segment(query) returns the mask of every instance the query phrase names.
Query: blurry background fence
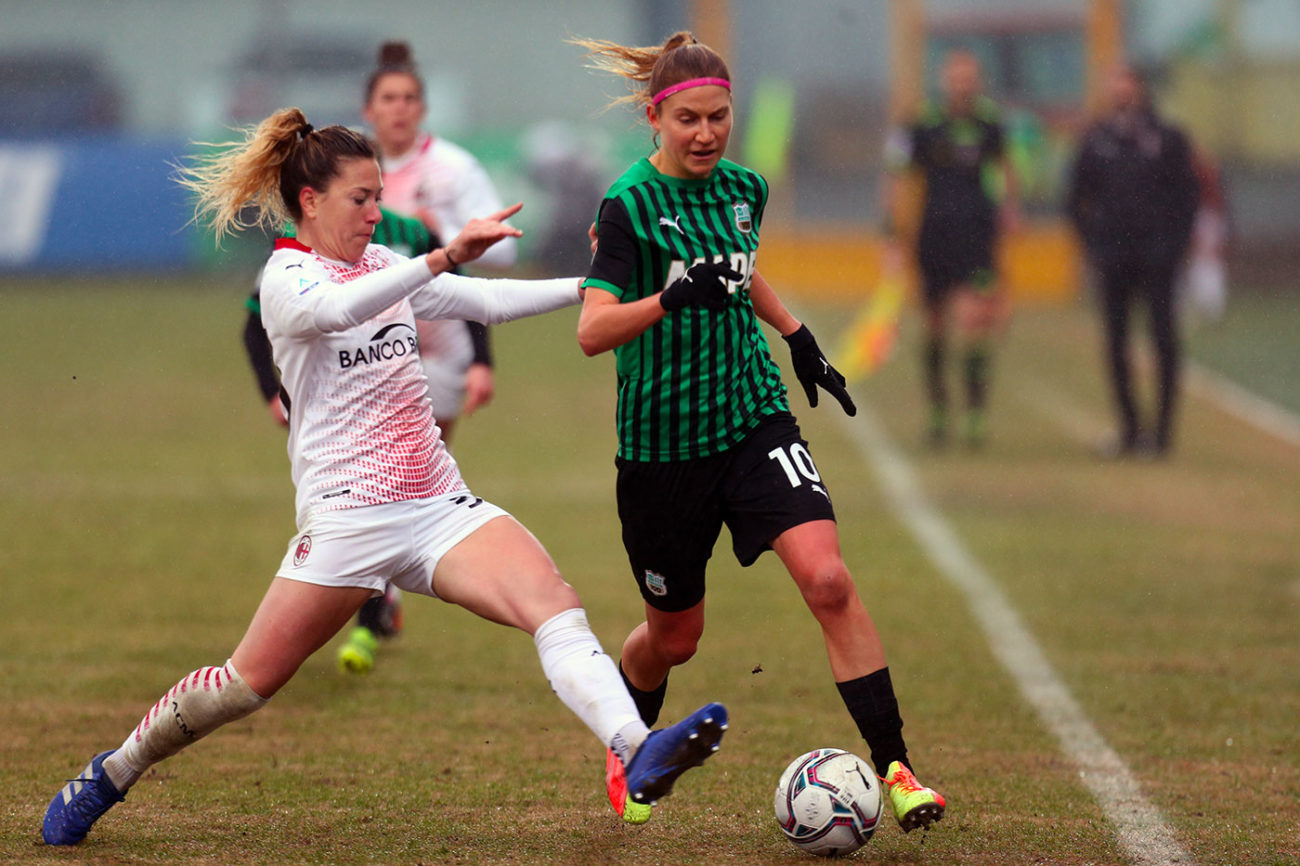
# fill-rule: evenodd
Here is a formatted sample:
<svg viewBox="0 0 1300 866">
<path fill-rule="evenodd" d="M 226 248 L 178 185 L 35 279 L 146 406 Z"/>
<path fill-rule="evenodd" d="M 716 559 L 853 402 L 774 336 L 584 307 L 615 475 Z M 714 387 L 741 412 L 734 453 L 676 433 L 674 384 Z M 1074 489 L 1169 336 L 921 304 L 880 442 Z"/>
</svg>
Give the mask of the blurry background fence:
<svg viewBox="0 0 1300 866">
<path fill-rule="evenodd" d="M 872 284 L 877 266 L 881 152 L 890 121 L 932 87 L 936 59 L 948 48 L 967 47 L 983 58 L 991 94 L 1005 105 L 1015 161 L 1025 177 L 1030 229 L 1007 245 L 1006 260 L 1013 291 L 1024 297 L 1071 298 L 1082 277 L 1072 239 L 1060 223 L 1061 180 L 1106 68 L 1123 55 L 1153 74 L 1157 101 L 1221 164 L 1233 227 L 1232 270 L 1238 282 L 1285 282 L 1295 270 L 1300 215 L 1300 1 L 1278 0 L 817 0 L 796 5 L 781 0 L 550 0 L 544 4 L 494 0 L 464 3 L 381 0 L 361 5 L 340 0 L 238 0 L 204 5 L 175 0 L 60 0 L 48 3 L 0 0 L 0 272 L 241 266 L 261 255 L 260 240 L 218 252 L 187 223 L 187 203 L 168 178 L 174 161 L 283 105 L 301 105 L 314 123 L 359 123 L 362 89 L 381 40 L 408 38 L 428 84 L 429 128 L 476 151 L 507 197 L 526 200 L 524 260 L 539 267 L 571 268 L 582 261 L 585 228 L 603 188 L 630 159 L 650 151 L 650 135 L 634 111 L 601 111 L 622 85 L 584 69 L 581 51 L 564 40 L 581 34 L 649 45 L 686 26 L 727 54 L 735 78 L 739 122 L 730 155 L 767 173 L 775 189 L 764 237 L 764 270 L 792 289 L 816 292 L 833 285 Z"/>
</svg>

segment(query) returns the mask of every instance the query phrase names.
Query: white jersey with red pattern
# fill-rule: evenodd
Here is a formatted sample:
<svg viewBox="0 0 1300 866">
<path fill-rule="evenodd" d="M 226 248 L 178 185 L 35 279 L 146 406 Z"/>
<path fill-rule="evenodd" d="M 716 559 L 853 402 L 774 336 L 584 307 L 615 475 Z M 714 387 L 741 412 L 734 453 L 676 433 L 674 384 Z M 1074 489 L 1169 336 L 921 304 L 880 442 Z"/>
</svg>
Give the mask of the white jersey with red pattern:
<svg viewBox="0 0 1300 866">
<path fill-rule="evenodd" d="M 263 320 L 290 404 L 289 452 L 296 489 L 299 527 L 315 512 L 435 496 L 465 489 L 455 462 L 447 452 L 429 406 L 426 377 L 419 359 L 414 320 L 458 319 L 497 324 L 579 303 L 578 277 L 549 280 L 480 279 L 445 273 L 433 277 L 424 256 L 410 260 L 380 245 L 368 245 L 358 263 L 327 259 L 294 239 L 279 239 L 261 277 L 260 294 Z"/>
<path fill-rule="evenodd" d="M 485 170 L 475 157 L 463 148 L 442 138 L 421 133 L 410 152 L 394 158 L 380 158 L 384 182 L 383 197 L 384 205 L 399 213 L 414 215 L 421 210 L 428 210 L 437 222 L 436 231 L 444 242 L 449 242 L 462 231 L 470 219 L 486 217 L 504 208 L 500 197 Z M 515 264 L 517 253 L 515 239 L 507 238 L 493 246 L 477 260 L 476 265 L 505 269 Z"/>
<path fill-rule="evenodd" d="M 290 403 L 289 452 L 300 528 L 312 513 L 440 495 L 465 488 L 456 464 L 444 446 L 429 405 L 410 301 L 405 297 L 355 326 L 326 332 L 294 325 L 292 313 L 331 293 L 345 293 L 351 281 L 394 264 L 400 257 L 383 246 L 369 245 L 361 261 L 354 265 L 324 258 L 295 242 L 280 242 L 266 265 L 260 291 L 265 325 Z"/>
</svg>

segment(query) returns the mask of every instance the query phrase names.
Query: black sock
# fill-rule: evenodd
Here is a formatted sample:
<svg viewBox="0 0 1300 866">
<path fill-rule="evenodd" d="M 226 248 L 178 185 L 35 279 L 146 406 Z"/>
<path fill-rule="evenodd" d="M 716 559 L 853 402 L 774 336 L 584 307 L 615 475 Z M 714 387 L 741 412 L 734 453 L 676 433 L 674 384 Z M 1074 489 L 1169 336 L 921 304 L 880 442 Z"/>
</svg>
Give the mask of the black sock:
<svg viewBox="0 0 1300 866">
<path fill-rule="evenodd" d="M 357 621 L 358 625 L 368 628 L 377 635 L 386 635 L 389 629 L 385 626 L 384 619 L 386 595 L 379 595 L 369 598 L 360 608 Z"/>
<path fill-rule="evenodd" d="M 887 772 L 890 763 L 897 761 L 911 769 L 902 732 L 903 725 L 888 668 L 886 667 L 865 676 L 836 684 L 844 702 L 871 751 L 871 759 L 879 775 Z"/>
<path fill-rule="evenodd" d="M 947 391 L 945 381 L 944 372 L 946 349 L 945 340 L 937 335 L 928 338 L 924 346 L 923 365 L 927 393 L 932 407 L 942 410 L 947 405 Z"/>
<path fill-rule="evenodd" d="M 653 728 L 659 717 L 666 696 L 667 678 L 656 688 L 650 691 L 642 691 L 632 684 L 624 672 L 620 660 L 619 667 L 619 672 L 628 691 L 631 696 L 644 723 L 649 727 Z"/>
</svg>

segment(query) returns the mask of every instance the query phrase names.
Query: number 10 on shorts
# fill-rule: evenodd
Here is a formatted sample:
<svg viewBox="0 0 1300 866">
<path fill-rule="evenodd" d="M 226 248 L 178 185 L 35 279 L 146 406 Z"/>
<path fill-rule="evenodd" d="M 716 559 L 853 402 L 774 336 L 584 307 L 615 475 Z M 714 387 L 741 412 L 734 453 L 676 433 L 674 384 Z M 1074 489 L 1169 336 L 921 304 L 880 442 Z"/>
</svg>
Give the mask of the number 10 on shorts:
<svg viewBox="0 0 1300 866">
<path fill-rule="evenodd" d="M 788 447 L 788 454 L 785 448 L 779 447 L 769 452 L 767 456 L 779 464 L 793 488 L 800 487 L 804 479 L 817 484 L 821 479 L 810 454 L 806 447 L 801 443 L 794 443 Z"/>
</svg>

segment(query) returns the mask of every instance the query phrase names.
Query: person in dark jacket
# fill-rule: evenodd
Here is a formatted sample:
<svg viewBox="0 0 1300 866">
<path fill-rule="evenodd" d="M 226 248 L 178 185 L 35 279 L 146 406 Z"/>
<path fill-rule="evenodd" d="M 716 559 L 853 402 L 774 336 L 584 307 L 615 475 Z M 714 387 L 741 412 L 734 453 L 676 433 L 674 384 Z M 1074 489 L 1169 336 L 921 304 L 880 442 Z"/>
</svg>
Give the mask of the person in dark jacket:
<svg viewBox="0 0 1300 866">
<path fill-rule="evenodd" d="M 1181 362 L 1174 307 L 1176 278 L 1187 251 L 1198 203 L 1198 185 L 1187 135 L 1159 117 L 1150 104 L 1143 79 L 1132 67 L 1117 68 L 1110 79 L 1108 111 L 1083 135 L 1070 180 L 1067 199 L 1067 213 L 1081 236 L 1090 263 L 1096 274 L 1106 340 L 1107 359 L 1118 415 L 1118 435 L 1103 448 L 1106 456 L 1163 455 L 1170 449 Z M 1135 403 L 1128 346 L 1130 306 L 1139 295 L 1146 298 L 1157 365 L 1158 402 L 1153 427 L 1143 426 Z"/>
</svg>

